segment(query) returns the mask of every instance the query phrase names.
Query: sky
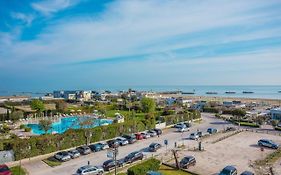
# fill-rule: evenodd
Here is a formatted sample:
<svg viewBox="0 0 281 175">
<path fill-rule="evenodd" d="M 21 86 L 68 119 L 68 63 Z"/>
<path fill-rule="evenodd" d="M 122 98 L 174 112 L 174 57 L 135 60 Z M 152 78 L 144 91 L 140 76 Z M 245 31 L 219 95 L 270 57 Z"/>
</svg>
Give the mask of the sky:
<svg viewBox="0 0 281 175">
<path fill-rule="evenodd" d="M 281 85 L 281 0 L 237 0 L 233 1 L 223 0 L 83 0 L 0 0 L 0 90 L 31 91 L 40 91 L 60 89 L 93 89 L 97 87 L 132 86 L 181 85 Z"/>
</svg>

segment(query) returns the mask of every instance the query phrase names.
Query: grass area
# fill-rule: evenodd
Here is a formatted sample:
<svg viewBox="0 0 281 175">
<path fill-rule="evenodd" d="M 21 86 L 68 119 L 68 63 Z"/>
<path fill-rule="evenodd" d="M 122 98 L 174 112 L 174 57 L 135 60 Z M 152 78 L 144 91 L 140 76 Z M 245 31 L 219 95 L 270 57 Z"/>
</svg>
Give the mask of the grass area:
<svg viewBox="0 0 281 175">
<path fill-rule="evenodd" d="M 256 165 L 261 166 L 269 164 L 274 164 L 281 156 L 281 148 L 278 149 L 274 152 L 268 155 L 267 155 L 265 159 L 256 161 Z"/>
<path fill-rule="evenodd" d="M 255 127 L 259 127 L 259 125 L 254 123 L 246 122 L 239 122 L 240 124 L 240 126 L 244 126 Z M 238 124 L 238 123 L 237 122 L 237 124 Z"/>
<path fill-rule="evenodd" d="M 192 175 L 192 174 L 185 172 L 181 170 L 177 170 L 167 166 L 163 165 L 161 165 L 159 171 L 160 172 L 164 175 Z"/>
<path fill-rule="evenodd" d="M 19 166 L 13 166 L 15 167 L 11 167 L 10 170 L 11 170 L 13 175 L 26 175 L 26 173 L 24 169 Z"/>
<path fill-rule="evenodd" d="M 127 117 L 129 116 L 131 112 L 123 110 L 107 110 L 105 116 L 106 114 L 106 118 L 107 117 L 113 118 L 115 115 L 115 113 L 119 113 L 124 116 Z M 144 119 L 145 115 L 145 113 L 135 113 L 135 117 L 138 119 Z"/>
<path fill-rule="evenodd" d="M 50 157 L 50 158 L 42 160 L 44 162 L 51 167 L 53 167 L 58 166 L 62 164 L 63 163 L 59 161 L 52 157 Z"/>
</svg>

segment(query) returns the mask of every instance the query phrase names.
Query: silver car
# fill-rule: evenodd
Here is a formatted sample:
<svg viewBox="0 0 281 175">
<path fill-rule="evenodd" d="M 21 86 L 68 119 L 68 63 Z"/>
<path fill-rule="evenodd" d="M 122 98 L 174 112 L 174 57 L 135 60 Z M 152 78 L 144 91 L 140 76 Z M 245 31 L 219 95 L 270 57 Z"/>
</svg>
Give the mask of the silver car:
<svg viewBox="0 0 281 175">
<path fill-rule="evenodd" d="M 68 152 L 64 151 L 60 152 L 59 152 L 54 155 L 54 159 L 55 158 L 60 161 L 67 161 L 71 159 L 71 157 Z"/>
<path fill-rule="evenodd" d="M 80 155 L 79 151 L 78 151 L 76 149 L 72 150 L 68 151 L 68 152 L 72 159 L 79 157 Z"/>
<path fill-rule="evenodd" d="M 104 172 L 103 168 L 91 165 L 88 165 L 81 167 L 77 170 L 76 175 L 102 175 Z"/>
</svg>

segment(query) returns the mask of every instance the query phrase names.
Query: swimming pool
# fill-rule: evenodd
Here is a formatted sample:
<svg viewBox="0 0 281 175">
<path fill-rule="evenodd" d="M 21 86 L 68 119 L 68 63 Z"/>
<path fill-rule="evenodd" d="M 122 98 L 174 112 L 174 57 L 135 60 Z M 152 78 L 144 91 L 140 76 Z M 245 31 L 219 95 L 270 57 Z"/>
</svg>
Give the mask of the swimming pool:
<svg viewBox="0 0 281 175">
<path fill-rule="evenodd" d="M 69 117 L 63 118 L 58 122 L 56 122 L 52 123 L 51 128 L 47 133 L 63 133 L 69 129 L 70 129 L 91 128 L 99 126 L 104 125 L 112 124 L 113 120 L 105 119 L 95 119 L 88 116 L 79 117 L 77 116 L 72 116 L 74 117 Z M 28 127 L 32 129 L 31 132 L 35 134 L 39 134 L 40 135 L 45 133 L 46 132 L 41 129 L 39 124 L 27 124 L 27 128 Z M 87 122 L 87 125 L 82 125 L 79 123 L 83 123 L 84 121 Z"/>
</svg>

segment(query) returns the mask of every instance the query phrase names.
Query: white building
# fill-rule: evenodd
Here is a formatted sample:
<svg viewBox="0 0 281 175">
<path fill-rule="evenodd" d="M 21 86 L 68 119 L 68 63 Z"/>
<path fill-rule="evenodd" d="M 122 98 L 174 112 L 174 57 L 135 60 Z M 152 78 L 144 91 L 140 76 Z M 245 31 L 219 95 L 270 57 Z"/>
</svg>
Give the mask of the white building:
<svg viewBox="0 0 281 175">
<path fill-rule="evenodd" d="M 274 120 L 281 120 L 281 108 L 274 108 L 276 109 L 271 109 L 270 112 L 271 118 Z"/>
</svg>

